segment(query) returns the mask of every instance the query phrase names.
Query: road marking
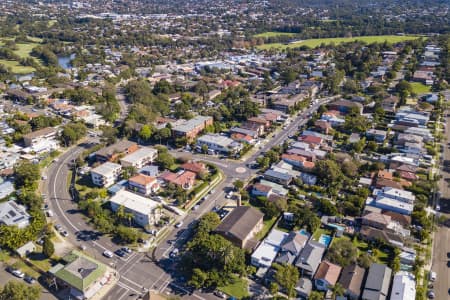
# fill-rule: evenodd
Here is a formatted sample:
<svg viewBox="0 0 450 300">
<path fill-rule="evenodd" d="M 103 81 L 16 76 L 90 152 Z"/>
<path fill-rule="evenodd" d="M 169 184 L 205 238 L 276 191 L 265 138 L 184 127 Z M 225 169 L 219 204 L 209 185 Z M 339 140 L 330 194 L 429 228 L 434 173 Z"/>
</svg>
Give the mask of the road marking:
<svg viewBox="0 0 450 300">
<path fill-rule="evenodd" d="M 125 289 L 124 293 L 116 300 L 120 300 L 128 294 L 129 290 L 127 289 Z M 121 288 L 123 288 L 122 286 Z"/>
<path fill-rule="evenodd" d="M 169 283 L 169 285 L 171 285 L 189 294 L 191 292 L 182 287 L 177 285 L 178 284 L 173 283 Z M 194 293 L 191 295 L 197 298 L 203 300 L 207 300 L 204 298 L 199 296 Z"/>
<path fill-rule="evenodd" d="M 133 288 L 132 288 L 125 284 L 119 281 L 118 283 L 117 281 L 117 284 L 118 286 L 134 292 L 138 294 L 139 294 L 143 291 L 139 291 Z"/>
<path fill-rule="evenodd" d="M 118 270 L 118 272 L 121 272 L 125 267 L 129 266 L 127 271 L 123 274 L 125 274 L 137 264 L 142 256 L 140 255 L 138 255 L 134 256 L 138 258 L 138 260 L 136 260 L 130 267 L 128 261 L 123 264 Z"/>
<path fill-rule="evenodd" d="M 154 281 L 153 286 L 152 284 L 151 288 L 154 288 L 156 285 L 165 274 L 166 276 L 166 273 L 164 272 L 156 279 L 158 280 Z M 169 275 L 168 275 L 169 277 L 171 276 Z"/>
<path fill-rule="evenodd" d="M 121 276 L 120 279 L 123 279 L 140 288 L 141 289 L 145 288 L 143 286 L 128 278 L 127 277 Z"/>
</svg>

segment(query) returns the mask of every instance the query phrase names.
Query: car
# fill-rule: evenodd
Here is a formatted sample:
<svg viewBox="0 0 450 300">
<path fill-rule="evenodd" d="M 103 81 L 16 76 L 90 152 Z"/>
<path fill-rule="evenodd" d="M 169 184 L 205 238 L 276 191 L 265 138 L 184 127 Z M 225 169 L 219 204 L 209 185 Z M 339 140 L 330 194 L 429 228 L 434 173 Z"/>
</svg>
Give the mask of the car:
<svg viewBox="0 0 450 300">
<path fill-rule="evenodd" d="M 126 256 L 126 252 L 125 252 L 120 249 L 119 249 L 114 252 L 117 256 L 121 257 L 125 257 Z"/>
<path fill-rule="evenodd" d="M 434 291 L 430 290 L 427 292 L 427 297 L 430 299 L 434 299 L 435 298 L 435 294 Z"/>
<path fill-rule="evenodd" d="M 10 273 L 19 278 L 24 278 L 25 274 L 21 271 L 17 269 L 14 270 Z"/>
<path fill-rule="evenodd" d="M 62 225 L 61 224 L 58 224 L 54 225 L 54 227 L 57 231 L 61 231 L 62 229 Z"/>
<path fill-rule="evenodd" d="M 35 242 L 39 245 L 43 245 L 44 243 L 44 239 L 42 238 L 39 239 Z"/>
<path fill-rule="evenodd" d="M 61 231 L 60 234 L 64 237 L 68 237 L 69 235 L 69 233 L 65 230 Z"/>
<path fill-rule="evenodd" d="M 51 210 L 47 210 L 46 213 L 47 217 L 53 217 L 54 214 L 53 213 Z"/>
<path fill-rule="evenodd" d="M 47 176 L 46 175 L 42 175 L 41 178 L 43 180 L 47 180 Z"/>
<path fill-rule="evenodd" d="M 181 222 L 179 222 L 174 226 L 177 228 L 178 228 L 182 227 L 183 223 L 184 222 L 179 221 Z"/>
<path fill-rule="evenodd" d="M 24 281 L 30 284 L 34 284 L 36 281 L 34 278 L 28 275 L 27 274 L 24 278 Z"/>
<path fill-rule="evenodd" d="M 213 194 L 215 191 L 216 190 L 212 189 L 209 191 L 209 194 Z"/>
<path fill-rule="evenodd" d="M 436 211 L 440 211 L 441 207 L 440 209 L 440 205 L 436 205 L 435 209 Z"/>
<path fill-rule="evenodd" d="M 217 297 L 219 298 L 226 299 L 226 294 L 221 291 L 217 290 L 212 293 Z"/>
<path fill-rule="evenodd" d="M 437 276 L 436 272 L 432 271 L 430 271 L 429 276 L 429 280 L 432 282 L 436 281 L 437 277 Z"/>
<path fill-rule="evenodd" d="M 200 207 L 198 203 L 197 205 L 193 206 L 192 210 L 194 211 L 198 209 Z"/>
<path fill-rule="evenodd" d="M 112 258 L 113 257 L 113 253 L 111 251 L 107 250 L 106 249 L 103 253 L 103 257 L 104 256 L 108 258 Z"/>
<path fill-rule="evenodd" d="M 170 257 L 174 257 L 178 255 L 179 254 L 179 250 L 178 248 L 174 248 L 170 253 L 169 255 Z"/>
<path fill-rule="evenodd" d="M 121 250 L 129 254 L 133 252 L 132 251 L 129 247 L 122 247 Z"/>
</svg>

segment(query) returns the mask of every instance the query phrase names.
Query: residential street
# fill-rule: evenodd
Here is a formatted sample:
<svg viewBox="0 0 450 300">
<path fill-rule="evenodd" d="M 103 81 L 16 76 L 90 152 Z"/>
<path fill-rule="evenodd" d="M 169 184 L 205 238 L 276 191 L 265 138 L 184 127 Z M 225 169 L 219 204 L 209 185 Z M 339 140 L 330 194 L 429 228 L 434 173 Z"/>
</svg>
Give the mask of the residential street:
<svg viewBox="0 0 450 300">
<path fill-rule="evenodd" d="M 434 290 L 436 295 L 436 299 L 449 299 L 450 277 L 450 257 L 448 253 L 450 253 L 449 242 L 450 244 L 450 230 L 448 226 L 440 226 L 435 234 L 434 241 L 432 271 L 437 272 L 437 279 L 434 285 Z M 450 188 L 449 190 L 450 174 L 449 170 L 442 166 L 441 171 L 442 178 L 439 183 L 439 189 L 442 194 L 440 201 L 441 213 L 445 213 L 449 217 L 450 209 Z M 443 160 L 445 165 L 445 161 L 450 161 L 450 149 L 448 144 L 444 144 Z M 447 110 L 446 115 L 446 124 L 445 137 L 449 137 L 450 131 L 449 132 L 450 120 L 449 113 Z"/>
</svg>

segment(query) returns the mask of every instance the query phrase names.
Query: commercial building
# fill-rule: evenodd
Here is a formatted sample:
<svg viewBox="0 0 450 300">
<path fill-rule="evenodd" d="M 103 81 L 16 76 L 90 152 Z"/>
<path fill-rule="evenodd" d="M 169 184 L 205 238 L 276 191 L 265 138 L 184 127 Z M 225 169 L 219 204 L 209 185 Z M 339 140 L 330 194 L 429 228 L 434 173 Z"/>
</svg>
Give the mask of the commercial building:
<svg viewBox="0 0 450 300">
<path fill-rule="evenodd" d="M 111 209 L 115 212 L 122 206 L 127 213 L 131 213 L 133 215 L 133 219 L 135 223 L 143 227 L 157 223 L 159 221 L 161 213 L 159 207 L 159 203 L 144 197 L 125 190 L 121 190 L 111 197 L 109 201 L 110 201 Z"/>
<path fill-rule="evenodd" d="M 108 187 L 115 183 L 118 179 L 121 173 L 122 168 L 121 165 L 114 163 L 110 162 L 106 162 L 91 170 L 91 177 L 93 184 L 99 186 L 104 187 Z"/>
<path fill-rule="evenodd" d="M 242 144 L 239 143 L 228 137 L 216 134 L 207 134 L 202 136 L 197 139 L 197 146 L 200 150 L 202 146 L 206 145 L 208 149 L 213 151 L 225 154 L 230 154 L 238 152 L 242 149 Z"/>
<path fill-rule="evenodd" d="M 70 297 L 77 299 L 90 299 L 95 295 L 112 279 L 113 273 L 106 265 L 80 252 L 74 250 L 69 254 L 62 258 L 63 263 L 59 263 L 49 270 L 49 274 L 53 276 L 54 282 L 58 288 L 68 287 L 70 290 Z"/>
<path fill-rule="evenodd" d="M 23 140 L 24 144 L 26 147 L 30 147 L 41 142 L 42 141 L 47 141 L 55 138 L 57 134 L 57 130 L 54 128 L 50 127 L 46 127 L 46 128 L 41 129 L 27 134 L 23 136 Z"/>
<path fill-rule="evenodd" d="M 123 167 L 133 167 L 137 169 L 139 169 L 150 163 L 151 163 L 157 158 L 158 152 L 157 150 L 152 148 L 146 147 L 142 147 L 120 159 L 120 162 Z"/>
</svg>

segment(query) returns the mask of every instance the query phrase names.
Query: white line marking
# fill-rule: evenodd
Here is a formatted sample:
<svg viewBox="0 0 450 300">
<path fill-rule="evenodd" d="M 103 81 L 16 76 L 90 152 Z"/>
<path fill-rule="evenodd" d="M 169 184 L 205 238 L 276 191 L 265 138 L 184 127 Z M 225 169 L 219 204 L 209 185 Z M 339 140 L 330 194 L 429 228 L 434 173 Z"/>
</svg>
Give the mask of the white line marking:
<svg viewBox="0 0 450 300">
<path fill-rule="evenodd" d="M 125 280 L 142 289 L 143 287 L 143 286 L 126 277 L 122 276 L 120 278 Z"/>
<path fill-rule="evenodd" d="M 134 292 L 138 294 L 139 294 L 143 291 L 139 291 L 133 288 L 132 288 L 125 284 L 121 282 L 117 282 L 117 285 L 121 287 Z"/>
<path fill-rule="evenodd" d="M 116 300 L 120 300 L 128 294 L 129 290 L 124 288 L 125 289 L 124 293 Z M 122 286 L 121 288 L 123 288 Z"/>
</svg>

